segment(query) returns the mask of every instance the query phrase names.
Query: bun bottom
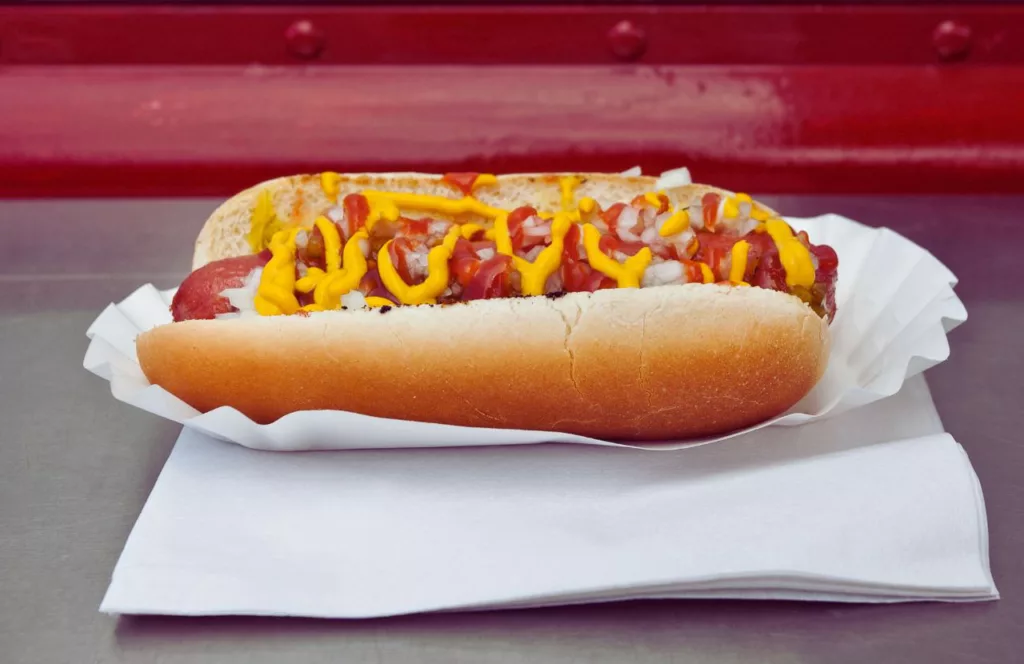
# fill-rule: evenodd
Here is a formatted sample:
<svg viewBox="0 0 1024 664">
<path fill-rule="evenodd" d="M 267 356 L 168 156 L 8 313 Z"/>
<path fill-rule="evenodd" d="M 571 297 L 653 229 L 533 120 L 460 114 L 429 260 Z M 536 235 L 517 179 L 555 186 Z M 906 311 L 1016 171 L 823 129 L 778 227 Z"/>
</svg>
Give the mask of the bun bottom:
<svg viewBox="0 0 1024 664">
<path fill-rule="evenodd" d="M 752 425 L 784 412 L 810 391 L 826 369 L 829 348 L 828 325 L 795 296 L 758 288 L 694 284 L 641 289 L 613 289 L 589 293 L 573 293 L 557 299 L 538 297 L 479 301 L 449 306 L 398 307 L 388 310 L 325 312 L 303 317 L 260 317 L 171 323 L 143 333 L 137 340 L 138 358 L 146 377 L 202 412 L 227 405 L 264 424 L 299 410 L 338 409 L 382 417 L 458 425 L 558 431 L 614 440 L 673 440 L 719 434 Z"/>
</svg>

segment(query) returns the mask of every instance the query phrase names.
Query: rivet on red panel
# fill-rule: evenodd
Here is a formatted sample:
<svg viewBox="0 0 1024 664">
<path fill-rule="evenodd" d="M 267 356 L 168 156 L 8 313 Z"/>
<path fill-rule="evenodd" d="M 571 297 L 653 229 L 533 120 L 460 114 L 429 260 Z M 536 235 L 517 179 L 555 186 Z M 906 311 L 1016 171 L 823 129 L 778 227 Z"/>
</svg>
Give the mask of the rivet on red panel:
<svg viewBox="0 0 1024 664">
<path fill-rule="evenodd" d="M 933 32 L 933 45 L 940 59 L 946 61 L 961 60 L 967 57 L 970 50 L 972 41 L 972 31 L 968 25 L 954 20 L 948 20 L 939 24 Z"/>
<path fill-rule="evenodd" d="M 632 61 L 641 57 L 647 49 L 647 36 L 645 30 L 628 20 L 622 20 L 609 30 L 607 37 L 610 49 L 619 60 Z"/>
<path fill-rule="evenodd" d="M 313 59 L 319 57 L 326 45 L 326 37 L 323 31 L 309 20 L 300 20 L 293 23 L 285 32 L 286 45 L 289 53 L 295 57 L 302 59 Z"/>
</svg>

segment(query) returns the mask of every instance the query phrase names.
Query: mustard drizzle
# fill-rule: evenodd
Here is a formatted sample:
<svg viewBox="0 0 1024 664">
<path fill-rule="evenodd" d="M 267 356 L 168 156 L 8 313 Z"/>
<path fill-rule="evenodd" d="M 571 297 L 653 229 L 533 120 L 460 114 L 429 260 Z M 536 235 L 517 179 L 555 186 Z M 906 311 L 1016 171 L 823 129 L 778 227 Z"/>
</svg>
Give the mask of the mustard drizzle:
<svg viewBox="0 0 1024 664">
<path fill-rule="evenodd" d="M 299 228 L 280 228 L 269 192 L 261 192 L 252 215 L 252 226 L 247 240 L 254 249 L 278 225 L 267 244 L 272 257 L 264 268 L 256 296 L 255 309 L 262 315 L 292 314 L 301 309 L 294 293 L 313 293 L 313 303 L 301 308 L 304 312 L 338 309 L 342 295 L 357 288 L 369 269 L 364 249 L 369 243 L 369 231 L 381 220 L 397 222 L 403 210 L 442 213 L 455 217 L 470 214 L 492 221 L 491 229 L 474 222 L 453 225 L 440 245 L 428 250 L 428 277 L 417 286 L 405 283 L 390 259 L 390 239 L 375 257 L 383 285 L 403 304 L 411 305 L 432 303 L 449 287 L 450 277 L 448 264 L 458 238 L 470 238 L 481 231 L 495 241 L 497 252 L 511 257 L 520 276 L 523 295 L 544 295 L 548 280 L 560 266 L 565 249 L 563 240 L 573 224 L 581 224 L 586 259 L 592 268 L 616 280 L 619 288 L 639 288 L 645 271 L 654 259 L 649 246 L 620 262 L 600 250 L 601 232 L 591 223 L 585 223 L 582 215 L 590 215 L 598 205 L 590 196 L 576 201 L 575 192 L 581 180 L 571 175 L 559 179 L 560 210 L 553 214 L 537 213 L 542 219 L 551 221 L 550 242 L 532 262 L 515 254 L 508 226 L 508 211 L 488 205 L 471 196 L 455 199 L 438 196 L 368 190 L 363 191 L 370 209 L 365 225 L 343 244 L 335 224 L 322 215 L 313 222 L 324 238 L 325 270 L 310 266 L 302 278 L 295 279 L 296 239 Z M 795 237 L 785 222 L 772 218 L 745 194 L 725 198 L 722 211 L 726 217 L 735 217 L 748 205 L 751 218 L 762 222 L 756 230 L 767 232 L 777 246 L 788 286 L 809 288 L 814 282 L 814 270 L 808 249 Z M 750 244 L 740 240 L 732 247 L 729 281 L 742 286 Z M 659 236 L 670 237 L 687 230 L 691 224 L 687 208 L 674 210 L 669 206 L 670 215 L 659 230 Z M 320 178 L 324 194 L 329 200 L 337 201 L 340 175 L 326 172 Z M 644 194 L 644 203 L 659 209 L 663 203 L 658 191 Z M 709 265 L 699 262 L 704 283 L 716 281 Z M 385 298 L 367 298 L 368 306 L 384 306 L 391 303 Z M 479 175 L 478 183 L 494 184 L 494 175 Z"/>
</svg>

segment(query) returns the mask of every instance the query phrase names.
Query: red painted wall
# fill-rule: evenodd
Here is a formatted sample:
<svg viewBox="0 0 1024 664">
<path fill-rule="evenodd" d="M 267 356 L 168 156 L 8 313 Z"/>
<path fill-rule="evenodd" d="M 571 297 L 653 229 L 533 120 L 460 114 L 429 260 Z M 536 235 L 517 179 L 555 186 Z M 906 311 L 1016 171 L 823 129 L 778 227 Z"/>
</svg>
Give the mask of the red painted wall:
<svg viewBox="0 0 1024 664">
<path fill-rule="evenodd" d="M 700 180 L 753 191 L 933 192 L 1020 191 L 1024 166 L 1024 8 L 972 7 L 720 7 L 312 8 L 0 8 L 0 196 L 228 194 L 263 177 L 308 170 L 613 170 L 639 164 L 652 171 L 688 164 Z"/>
</svg>

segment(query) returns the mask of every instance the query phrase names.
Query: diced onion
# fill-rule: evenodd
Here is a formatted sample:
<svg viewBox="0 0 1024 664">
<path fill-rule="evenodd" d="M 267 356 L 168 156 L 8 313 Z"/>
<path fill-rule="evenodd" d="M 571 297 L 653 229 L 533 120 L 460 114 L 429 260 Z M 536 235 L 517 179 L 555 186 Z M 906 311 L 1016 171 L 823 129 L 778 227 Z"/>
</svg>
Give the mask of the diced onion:
<svg viewBox="0 0 1024 664">
<path fill-rule="evenodd" d="M 688 208 L 688 212 L 691 228 L 698 230 L 702 230 L 704 227 L 704 221 L 702 204 L 697 203 L 692 205 Z"/>
<path fill-rule="evenodd" d="M 254 302 L 256 294 L 262 274 L 263 268 L 259 267 L 252 270 L 246 277 L 241 287 L 224 289 L 220 294 L 228 300 L 230 304 L 241 312 L 254 311 L 255 307 Z"/>
<path fill-rule="evenodd" d="M 524 221 L 523 234 L 529 237 L 546 237 L 550 232 L 550 225 L 544 224 L 533 226 L 527 226 Z M 536 217 L 531 217 L 532 219 Z"/>
<path fill-rule="evenodd" d="M 526 260 L 533 262 L 546 247 L 542 245 L 539 245 L 532 248 L 526 255 Z"/>
<path fill-rule="evenodd" d="M 652 226 L 650 227 L 646 227 L 641 234 L 640 238 L 645 244 L 652 245 L 659 239 L 659 228 Z"/>
<path fill-rule="evenodd" d="M 451 223 L 443 220 L 432 220 L 428 227 L 428 231 L 431 236 L 438 237 L 444 236 L 447 233 Z"/>
<path fill-rule="evenodd" d="M 309 239 L 309 231 L 302 229 L 296 233 L 295 241 L 297 249 L 303 249 L 307 246 Z"/>
<path fill-rule="evenodd" d="M 685 276 L 685 272 L 683 264 L 678 261 L 672 260 L 650 265 L 645 271 L 642 282 L 642 287 L 647 287 L 683 283 Z"/>
<path fill-rule="evenodd" d="M 760 222 L 754 219 L 746 219 L 737 224 L 736 229 L 739 235 L 745 235 L 754 230 L 758 226 Z"/>
<path fill-rule="evenodd" d="M 692 179 L 689 170 L 684 167 L 663 172 L 659 177 L 655 184 L 655 190 L 661 190 L 684 186 L 692 184 Z"/>
<path fill-rule="evenodd" d="M 621 228 L 621 227 L 617 229 L 618 236 L 624 241 L 633 242 L 637 242 L 641 239 L 639 235 L 637 235 L 626 228 Z"/>
<path fill-rule="evenodd" d="M 334 223 L 342 223 L 345 219 L 344 209 L 340 205 L 336 205 L 326 211 L 325 216 Z"/>
<path fill-rule="evenodd" d="M 728 196 L 721 196 L 719 202 L 716 213 L 716 219 L 718 223 L 723 223 L 727 224 L 729 219 L 726 215 L 725 211 L 728 201 Z M 735 217 L 731 219 L 735 220 Z"/>
<path fill-rule="evenodd" d="M 642 170 L 640 166 L 634 166 L 620 173 L 621 176 L 630 177 L 642 176 Z"/>
<path fill-rule="evenodd" d="M 477 250 L 478 257 L 482 260 L 488 260 L 494 257 L 495 253 L 494 249 L 487 247 Z"/>
<path fill-rule="evenodd" d="M 551 293 L 563 291 L 564 285 L 560 271 L 554 271 L 548 278 L 545 285 L 545 293 Z"/>
<path fill-rule="evenodd" d="M 631 205 L 623 206 L 617 221 L 617 226 L 631 228 L 636 225 L 636 224 L 639 219 L 639 210 Z"/>
<path fill-rule="evenodd" d="M 618 235 L 622 240 L 629 241 L 637 241 L 641 238 L 630 230 L 635 226 L 639 220 L 639 211 L 635 208 L 631 206 L 627 206 L 622 209 L 616 225 Z"/>
<path fill-rule="evenodd" d="M 690 245 L 696 233 L 690 228 L 686 228 L 680 233 L 671 238 L 671 244 L 677 247 L 679 255 L 686 255 L 686 250 Z"/>
<path fill-rule="evenodd" d="M 536 227 L 542 227 L 546 225 L 544 220 L 538 215 L 532 215 L 523 220 L 522 225 L 523 231 Z"/>
<path fill-rule="evenodd" d="M 366 298 L 362 292 L 358 290 L 352 290 L 342 295 L 340 301 L 342 306 L 349 310 L 367 308 Z"/>
<path fill-rule="evenodd" d="M 428 268 L 428 261 L 427 252 L 409 252 L 406 257 L 406 264 L 413 279 L 418 279 L 426 275 Z"/>
</svg>

